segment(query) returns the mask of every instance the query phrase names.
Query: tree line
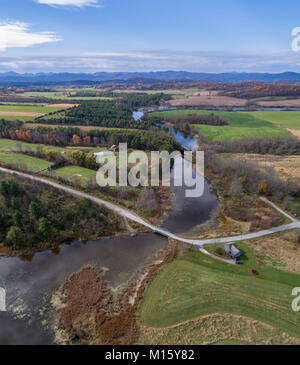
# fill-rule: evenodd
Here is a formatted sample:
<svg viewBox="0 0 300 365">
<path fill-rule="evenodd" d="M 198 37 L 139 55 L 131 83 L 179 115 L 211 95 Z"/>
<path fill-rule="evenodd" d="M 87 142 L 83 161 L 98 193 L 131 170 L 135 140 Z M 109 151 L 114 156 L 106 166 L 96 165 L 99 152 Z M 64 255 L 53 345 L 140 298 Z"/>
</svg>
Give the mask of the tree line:
<svg viewBox="0 0 300 365">
<path fill-rule="evenodd" d="M 111 130 L 107 129 L 101 130 L 91 130 L 87 131 L 74 127 L 62 127 L 54 128 L 41 126 L 34 128 L 24 128 L 20 122 L 9 122 L 5 120 L 0 120 L 0 131 L 2 138 L 6 138 L 14 140 L 18 140 L 27 142 L 57 146 L 66 146 L 70 145 L 75 146 L 100 147 L 110 147 L 114 144 L 127 143 L 129 148 L 144 150 L 151 150 L 158 151 L 165 150 L 169 152 L 180 149 L 172 135 L 169 134 L 162 130 L 155 131 L 149 130 Z"/>
<path fill-rule="evenodd" d="M 207 114 L 202 114 L 192 113 L 184 115 L 176 116 L 177 117 L 170 116 L 167 114 L 160 113 L 162 114 L 156 116 L 146 115 L 142 120 L 150 120 L 155 123 L 161 123 L 166 122 L 171 123 L 179 127 L 185 123 L 194 124 L 208 125 L 217 126 L 224 126 L 230 124 L 226 120 L 217 115 L 213 113 Z"/>
<path fill-rule="evenodd" d="M 216 141 L 213 143 L 207 143 L 206 139 L 203 134 L 199 133 L 199 137 L 201 141 L 201 149 L 208 151 L 213 150 L 218 153 L 231 153 L 249 153 L 266 154 L 285 155 L 289 155 L 300 154 L 300 141 L 294 137 L 284 138 L 246 138 L 238 140 L 226 141 Z"/>
</svg>

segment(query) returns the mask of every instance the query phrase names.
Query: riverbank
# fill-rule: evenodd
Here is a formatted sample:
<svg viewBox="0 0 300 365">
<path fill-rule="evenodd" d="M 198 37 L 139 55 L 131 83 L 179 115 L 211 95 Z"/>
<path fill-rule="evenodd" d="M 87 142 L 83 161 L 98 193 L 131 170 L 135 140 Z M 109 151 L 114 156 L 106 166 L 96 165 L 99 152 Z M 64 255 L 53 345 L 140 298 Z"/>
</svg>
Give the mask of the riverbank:
<svg viewBox="0 0 300 365">
<path fill-rule="evenodd" d="M 89 265 L 82 268 L 77 272 L 72 274 L 62 285 L 52 298 L 52 302 L 56 308 L 58 315 L 55 328 L 56 336 L 56 343 L 63 344 L 115 345 L 128 345 L 133 343 L 137 337 L 137 333 L 136 312 L 141 298 L 146 288 L 159 271 L 176 256 L 176 244 L 173 242 L 164 250 L 157 253 L 132 280 L 116 293 L 113 293 L 106 283 L 103 269 L 98 267 Z"/>
<path fill-rule="evenodd" d="M 152 233 L 140 233 L 134 236 L 101 238 L 101 240 L 94 240 L 83 243 L 79 241 L 74 241 L 69 244 L 60 245 L 60 252 L 44 251 L 35 254 L 30 262 L 21 260 L 17 257 L 1 257 L 0 272 L 0 286 L 6 288 L 7 312 L 0 312 L 0 342 L 7 345 L 22 344 L 48 345 L 54 343 L 54 326 L 57 314 L 51 304 L 51 299 L 53 295 L 61 286 L 64 281 L 73 273 L 88 265 L 95 266 L 104 270 L 105 274 L 104 279 L 113 296 L 127 287 L 127 283 L 134 279 L 158 252 L 167 248 L 168 244 L 167 240 Z"/>
</svg>

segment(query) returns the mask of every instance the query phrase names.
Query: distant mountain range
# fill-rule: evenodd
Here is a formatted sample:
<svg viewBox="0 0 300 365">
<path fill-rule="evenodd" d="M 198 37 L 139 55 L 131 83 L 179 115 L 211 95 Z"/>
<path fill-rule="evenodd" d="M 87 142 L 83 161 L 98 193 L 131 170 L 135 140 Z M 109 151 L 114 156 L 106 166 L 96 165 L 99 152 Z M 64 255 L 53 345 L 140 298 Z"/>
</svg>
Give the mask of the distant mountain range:
<svg viewBox="0 0 300 365">
<path fill-rule="evenodd" d="M 159 72 L 98 72 L 93 74 L 79 73 L 39 73 L 35 74 L 29 73 L 20 74 L 15 72 L 0 73 L 0 84 L 11 83 L 63 83 L 78 82 L 82 83 L 85 81 L 91 83 L 116 82 L 140 82 L 142 83 L 164 81 L 206 81 L 229 82 L 252 81 L 275 82 L 300 82 L 300 73 L 291 72 L 279 73 L 276 74 L 268 73 L 198 73 L 182 71 L 163 71 Z"/>
</svg>

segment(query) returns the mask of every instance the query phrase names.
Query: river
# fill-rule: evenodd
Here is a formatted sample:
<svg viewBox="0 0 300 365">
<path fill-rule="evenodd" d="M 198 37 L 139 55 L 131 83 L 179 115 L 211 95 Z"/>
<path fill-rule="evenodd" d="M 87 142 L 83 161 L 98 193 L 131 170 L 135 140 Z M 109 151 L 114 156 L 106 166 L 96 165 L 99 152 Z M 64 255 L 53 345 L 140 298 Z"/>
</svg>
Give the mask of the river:
<svg viewBox="0 0 300 365">
<path fill-rule="evenodd" d="M 115 237 L 107 238 L 97 241 L 89 241 L 85 244 L 78 241 L 60 246 L 59 252 L 47 251 L 35 254 L 29 261 L 15 257 L 0 258 L 0 287 L 6 288 L 6 302 L 7 312 L 0 312 L 0 344 L 52 344 L 54 340 L 54 333 L 53 329 L 56 315 L 55 311 L 51 304 L 51 298 L 53 294 L 71 273 L 88 264 L 95 264 L 106 268 L 105 278 L 110 286 L 114 288 L 126 283 L 154 254 L 168 245 L 168 240 L 151 233 L 141 233 L 133 237 Z M 198 198 L 185 198 L 185 187 L 171 187 L 173 192 L 171 212 L 162 227 L 174 233 L 189 233 L 200 224 L 208 220 L 212 212 L 218 208 L 219 204 L 217 198 L 206 181 L 204 195 Z M 197 149 L 197 141 L 191 137 L 186 138 L 179 132 L 173 131 L 174 136 L 178 142 L 188 149 Z"/>
</svg>

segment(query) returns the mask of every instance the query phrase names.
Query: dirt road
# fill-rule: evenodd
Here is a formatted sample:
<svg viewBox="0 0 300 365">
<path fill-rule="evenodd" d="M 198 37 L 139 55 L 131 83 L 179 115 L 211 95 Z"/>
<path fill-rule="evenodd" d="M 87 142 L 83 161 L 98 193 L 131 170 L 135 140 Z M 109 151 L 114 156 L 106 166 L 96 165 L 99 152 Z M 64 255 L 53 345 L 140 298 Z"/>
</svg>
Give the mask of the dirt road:
<svg viewBox="0 0 300 365">
<path fill-rule="evenodd" d="M 62 190 L 70 194 L 78 196 L 92 201 L 99 205 L 103 206 L 121 216 L 125 217 L 146 227 L 157 233 L 158 233 L 168 238 L 174 239 L 181 242 L 193 245 L 199 248 L 203 253 L 211 255 L 202 246 L 207 245 L 221 243 L 228 243 L 238 241 L 248 240 L 272 234 L 297 228 L 300 228 L 300 221 L 296 220 L 271 202 L 265 200 L 265 202 L 272 205 L 274 209 L 278 210 L 282 214 L 283 214 L 293 222 L 291 223 L 283 225 L 257 232 L 234 236 L 209 239 L 203 239 L 201 240 L 185 238 L 171 233 L 159 227 L 152 225 L 136 214 L 126 209 L 120 207 L 114 204 L 93 196 L 63 185 L 53 182 L 49 180 L 28 174 L 0 167 L 0 171 L 19 176 L 46 184 L 58 189 Z M 233 262 L 230 260 L 222 260 L 231 263 Z"/>
</svg>

